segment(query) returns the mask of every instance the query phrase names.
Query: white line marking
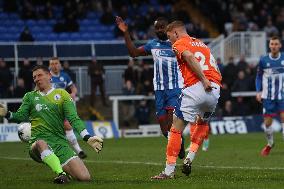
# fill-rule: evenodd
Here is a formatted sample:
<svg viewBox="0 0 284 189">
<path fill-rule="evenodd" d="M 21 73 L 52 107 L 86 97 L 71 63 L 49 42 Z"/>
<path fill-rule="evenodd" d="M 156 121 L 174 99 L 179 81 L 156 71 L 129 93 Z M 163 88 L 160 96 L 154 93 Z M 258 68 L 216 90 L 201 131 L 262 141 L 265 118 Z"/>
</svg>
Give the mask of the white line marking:
<svg viewBox="0 0 284 189">
<path fill-rule="evenodd" d="M 241 167 L 235 166 L 223 166 L 205 165 L 193 165 L 193 167 L 203 168 L 216 169 L 233 169 L 252 170 L 270 170 L 275 171 L 284 170 L 284 167 L 254 167 L 256 166 L 251 167 L 247 167 L 239 166 Z M 140 164 L 145 165 L 162 166 L 166 164 L 164 163 L 148 162 L 130 161 L 108 161 L 100 160 L 96 161 L 92 160 L 84 160 L 84 162 L 91 163 L 104 163 L 123 164 Z M 6 157 L 0 156 L 0 159 L 15 160 L 22 160 L 27 161 L 31 161 L 33 160 L 29 158 L 13 157 Z M 182 164 L 178 164 L 176 165 L 180 165 Z"/>
</svg>

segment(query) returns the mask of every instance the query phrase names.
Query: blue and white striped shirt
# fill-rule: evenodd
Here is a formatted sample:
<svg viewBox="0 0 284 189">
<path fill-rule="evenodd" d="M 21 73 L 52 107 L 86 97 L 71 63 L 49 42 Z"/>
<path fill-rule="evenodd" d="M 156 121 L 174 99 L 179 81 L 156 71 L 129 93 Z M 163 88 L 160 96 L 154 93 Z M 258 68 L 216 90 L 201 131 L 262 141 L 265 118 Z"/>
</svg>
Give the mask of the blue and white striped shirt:
<svg viewBox="0 0 284 189">
<path fill-rule="evenodd" d="M 260 58 L 257 74 L 256 81 L 256 90 L 260 92 L 261 90 L 262 92 L 262 97 L 263 99 L 276 100 L 280 100 L 284 99 L 284 54 L 279 52 L 279 56 L 277 58 L 273 58 L 272 59 L 271 54 L 269 54 Z"/>
<path fill-rule="evenodd" d="M 183 86 L 183 79 L 177 63 L 177 60 L 175 54 L 172 50 L 171 42 L 167 41 L 162 41 L 157 39 L 153 39 L 143 46 L 144 49 L 147 54 L 152 54 L 154 63 L 154 79 L 153 77 L 154 90 L 164 90 L 169 89 L 182 88 Z"/>
</svg>

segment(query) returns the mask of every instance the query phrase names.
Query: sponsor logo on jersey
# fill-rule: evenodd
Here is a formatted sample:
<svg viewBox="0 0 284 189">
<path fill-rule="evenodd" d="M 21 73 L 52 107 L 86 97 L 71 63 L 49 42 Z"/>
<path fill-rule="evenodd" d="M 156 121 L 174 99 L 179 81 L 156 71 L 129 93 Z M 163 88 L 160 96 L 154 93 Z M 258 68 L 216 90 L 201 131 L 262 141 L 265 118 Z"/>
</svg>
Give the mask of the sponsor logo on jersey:
<svg viewBox="0 0 284 189">
<path fill-rule="evenodd" d="M 42 105 L 40 104 L 36 104 L 35 108 L 38 112 L 42 110 Z"/>
<path fill-rule="evenodd" d="M 54 96 L 54 100 L 60 100 L 61 96 L 62 95 L 56 94 Z"/>
</svg>

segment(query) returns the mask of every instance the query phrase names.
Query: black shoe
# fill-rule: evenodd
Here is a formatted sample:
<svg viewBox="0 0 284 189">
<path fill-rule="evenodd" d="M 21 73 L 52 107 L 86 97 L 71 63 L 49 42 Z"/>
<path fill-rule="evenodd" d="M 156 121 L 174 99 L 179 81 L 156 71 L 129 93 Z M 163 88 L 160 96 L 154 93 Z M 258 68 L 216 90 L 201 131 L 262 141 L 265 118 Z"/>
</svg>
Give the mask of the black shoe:
<svg viewBox="0 0 284 189">
<path fill-rule="evenodd" d="M 187 158 L 186 160 L 185 158 L 182 169 L 182 174 L 183 172 L 186 176 L 190 176 L 188 175 L 191 174 L 191 164 L 192 164 L 189 158 Z"/>
<path fill-rule="evenodd" d="M 85 159 L 87 156 L 84 151 L 80 151 L 78 154 L 78 157 L 81 159 Z"/>
<path fill-rule="evenodd" d="M 57 177 L 55 177 L 53 182 L 57 184 L 65 184 L 69 182 L 70 181 L 68 176 L 67 176 L 65 172 L 60 173 Z"/>
<path fill-rule="evenodd" d="M 178 155 L 179 159 L 183 159 L 185 157 L 185 153 L 184 142 L 184 138 L 182 137 L 181 149 L 180 150 Z"/>
</svg>

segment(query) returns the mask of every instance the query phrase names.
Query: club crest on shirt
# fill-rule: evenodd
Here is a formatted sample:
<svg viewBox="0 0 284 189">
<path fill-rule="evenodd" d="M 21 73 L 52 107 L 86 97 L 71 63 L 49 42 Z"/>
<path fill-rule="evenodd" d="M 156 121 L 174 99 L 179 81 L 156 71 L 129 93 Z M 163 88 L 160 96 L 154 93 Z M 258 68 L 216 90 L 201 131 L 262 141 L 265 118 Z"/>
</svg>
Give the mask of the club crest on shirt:
<svg viewBox="0 0 284 189">
<path fill-rule="evenodd" d="M 268 63 L 267 61 L 266 66 L 269 67 L 270 65 L 269 61 Z"/>
<path fill-rule="evenodd" d="M 282 66 L 284 66 L 284 60 L 282 60 L 281 63 Z"/>
<path fill-rule="evenodd" d="M 62 77 L 59 78 L 60 81 L 64 81 L 64 78 Z"/>
<path fill-rule="evenodd" d="M 35 97 L 34 101 L 35 99 L 36 101 L 39 100 L 39 97 Z"/>
<path fill-rule="evenodd" d="M 54 100 L 60 100 L 61 96 L 62 95 L 56 94 L 54 96 Z"/>
</svg>

